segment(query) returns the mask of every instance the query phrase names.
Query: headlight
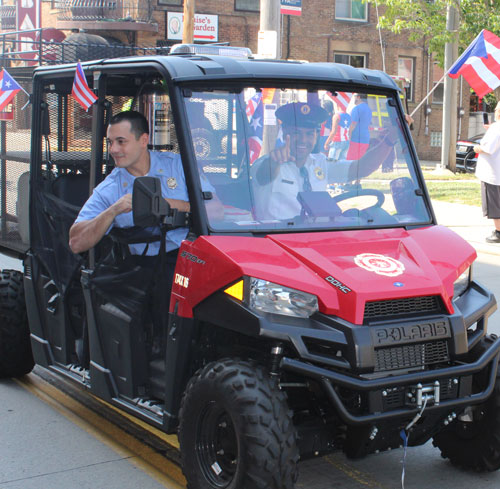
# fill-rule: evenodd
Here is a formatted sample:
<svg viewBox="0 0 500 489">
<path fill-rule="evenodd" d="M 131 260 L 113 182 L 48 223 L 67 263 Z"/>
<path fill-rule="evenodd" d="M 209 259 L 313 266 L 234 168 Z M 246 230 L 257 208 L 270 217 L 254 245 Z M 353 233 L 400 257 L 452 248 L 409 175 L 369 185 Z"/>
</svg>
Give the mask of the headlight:
<svg viewBox="0 0 500 489">
<path fill-rule="evenodd" d="M 265 280 L 254 278 L 250 278 L 250 282 L 248 304 L 251 308 L 262 312 L 266 312 L 290 316 L 307 318 L 318 311 L 318 302 L 316 296 L 280 285 Z"/>
<path fill-rule="evenodd" d="M 457 299 L 461 294 L 463 294 L 468 287 L 471 279 L 471 271 L 472 267 L 468 267 L 454 282 L 454 292 L 453 299 Z"/>
</svg>

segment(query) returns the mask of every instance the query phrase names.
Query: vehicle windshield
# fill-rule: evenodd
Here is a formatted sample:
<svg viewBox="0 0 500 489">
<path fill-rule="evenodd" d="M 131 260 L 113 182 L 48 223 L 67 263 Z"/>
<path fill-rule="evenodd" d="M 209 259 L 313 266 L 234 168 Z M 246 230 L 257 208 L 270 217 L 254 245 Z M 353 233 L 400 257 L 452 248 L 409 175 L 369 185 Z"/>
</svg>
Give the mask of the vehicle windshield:
<svg viewBox="0 0 500 489">
<path fill-rule="evenodd" d="M 416 174 L 413 160 L 402 130 L 403 120 L 399 118 L 395 100 L 386 95 L 371 93 L 260 87 L 246 87 L 240 90 L 185 91 L 185 101 L 198 168 L 204 193 L 209 225 L 213 231 L 267 231 L 361 228 L 415 225 L 429 223 L 431 219 Z M 215 203 L 222 204 L 224 212 L 212 213 L 209 207 Z"/>
</svg>

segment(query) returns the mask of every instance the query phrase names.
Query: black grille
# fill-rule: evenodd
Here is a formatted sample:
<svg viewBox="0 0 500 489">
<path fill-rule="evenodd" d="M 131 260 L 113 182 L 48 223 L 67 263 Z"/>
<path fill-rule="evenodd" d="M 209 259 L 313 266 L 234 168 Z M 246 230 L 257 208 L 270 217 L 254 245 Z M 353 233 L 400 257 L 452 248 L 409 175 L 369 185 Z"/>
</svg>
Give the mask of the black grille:
<svg viewBox="0 0 500 489">
<path fill-rule="evenodd" d="M 439 296 L 425 296 L 421 297 L 416 297 L 400 299 L 368 302 L 365 304 L 364 321 L 370 320 L 404 315 L 421 314 L 440 314 L 445 313 L 443 305 Z"/>
<path fill-rule="evenodd" d="M 375 371 L 386 371 L 400 369 L 404 369 L 412 367 L 421 367 L 449 360 L 448 346 L 446 341 L 436 341 L 424 343 L 416 344 L 411 344 L 403 346 L 375 349 L 376 359 Z"/>
</svg>

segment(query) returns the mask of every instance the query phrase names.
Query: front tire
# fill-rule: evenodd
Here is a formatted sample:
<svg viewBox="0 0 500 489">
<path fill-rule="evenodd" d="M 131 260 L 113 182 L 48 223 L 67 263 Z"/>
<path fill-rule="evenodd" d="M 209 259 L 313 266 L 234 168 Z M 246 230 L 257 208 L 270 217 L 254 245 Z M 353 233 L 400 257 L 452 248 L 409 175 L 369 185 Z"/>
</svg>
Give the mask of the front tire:
<svg viewBox="0 0 500 489">
<path fill-rule="evenodd" d="M 0 378 L 11 377 L 18 377 L 27 374 L 33 369 L 34 363 L 32 354 L 29 329 L 26 310 L 22 273 L 14 270 L 1 270 L 0 275 Z"/>
<path fill-rule="evenodd" d="M 433 445 L 441 450 L 442 458 L 448 458 L 452 464 L 467 469 L 478 471 L 494 471 L 500 469 L 500 372 L 497 372 L 495 386 L 491 395 L 484 403 L 469 407 L 448 427 L 433 438 Z M 485 338 L 485 344 L 493 340 L 489 338 Z M 480 352 L 484 351 L 480 345 Z"/>
<path fill-rule="evenodd" d="M 291 412 L 288 408 L 285 395 L 275 384 L 263 368 L 244 361 L 226 359 L 209 364 L 195 374 L 188 384 L 181 403 L 179 433 L 183 471 L 190 489 L 293 489 L 297 476 L 297 462 L 299 458 Z"/>
</svg>

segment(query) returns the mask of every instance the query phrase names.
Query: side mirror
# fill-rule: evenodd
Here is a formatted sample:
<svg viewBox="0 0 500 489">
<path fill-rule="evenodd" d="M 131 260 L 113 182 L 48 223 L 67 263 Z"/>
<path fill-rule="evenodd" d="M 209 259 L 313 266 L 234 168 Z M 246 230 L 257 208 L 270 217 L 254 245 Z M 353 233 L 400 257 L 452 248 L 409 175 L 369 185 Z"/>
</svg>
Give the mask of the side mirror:
<svg viewBox="0 0 500 489">
<path fill-rule="evenodd" d="M 134 182 L 132 198 L 132 208 L 134 225 L 142 227 L 158 226 L 162 218 L 170 213 L 170 206 L 161 195 L 161 180 L 157 178 L 144 176 L 136 178 Z"/>
</svg>

